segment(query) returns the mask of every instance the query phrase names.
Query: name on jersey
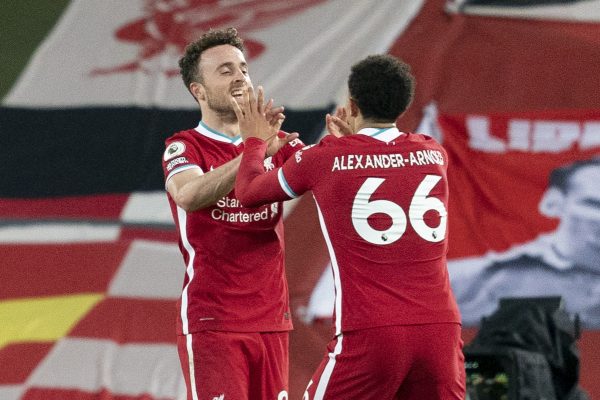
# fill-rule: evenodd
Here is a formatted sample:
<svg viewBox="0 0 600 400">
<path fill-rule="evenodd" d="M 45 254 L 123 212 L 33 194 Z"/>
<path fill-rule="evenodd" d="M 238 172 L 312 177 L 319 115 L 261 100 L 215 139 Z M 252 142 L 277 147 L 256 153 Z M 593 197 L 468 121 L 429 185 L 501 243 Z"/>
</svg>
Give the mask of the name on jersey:
<svg viewBox="0 0 600 400">
<path fill-rule="evenodd" d="M 333 163 L 332 171 L 353 170 L 359 169 L 382 168 L 400 168 L 408 166 L 413 166 L 430 165 L 434 164 L 439 165 L 444 165 L 444 158 L 442 153 L 437 150 L 420 150 L 418 151 L 410 152 L 405 156 L 399 153 L 389 154 L 352 154 L 341 156 L 336 156 Z"/>
</svg>

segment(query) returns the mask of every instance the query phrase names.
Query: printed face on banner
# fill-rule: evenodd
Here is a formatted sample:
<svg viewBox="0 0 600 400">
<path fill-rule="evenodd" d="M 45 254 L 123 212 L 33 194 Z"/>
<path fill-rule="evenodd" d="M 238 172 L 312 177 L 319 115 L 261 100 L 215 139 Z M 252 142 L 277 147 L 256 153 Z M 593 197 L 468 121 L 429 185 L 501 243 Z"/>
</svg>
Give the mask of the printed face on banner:
<svg viewBox="0 0 600 400">
<path fill-rule="evenodd" d="M 561 222 L 557 231 L 561 239 L 557 244 L 562 254 L 570 259 L 576 264 L 600 271 L 600 164 L 593 164 L 576 171 L 570 178 L 566 191 L 563 212 L 561 216 Z"/>
<path fill-rule="evenodd" d="M 187 44 L 199 38 L 201 34 L 211 29 L 234 27 L 244 36 L 244 43 L 249 60 L 260 56 L 265 50 L 265 44 L 251 37 L 250 33 L 283 21 L 290 16 L 320 3 L 325 0 L 289 0 L 284 2 L 277 0 L 256 0 L 227 2 L 215 0 L 146 0 L 144 9 L 146 14 L 141 18 L 130 22 L 118 29 L 115 34 L 118 41 L 137 44 L 140 48 L 136 59 L 121 65 L 97 68 L 91 72 L 92 76 L 99 75 L 140 71 L 148 73 L 153 72 L 157 60 L 162 60 L 159 65 L 169 65 L 162 72 L 168 76 L 175 76 L 179 74 L 176 61 L 183 52 Z M 173 58 L 173 62 L 164 62 L 164 57 Z"/>
<path fill-rule="evenodd" d="M 584 327 L 600 327 L 600 220 L 600 123 L 600 114 L 596 111 L 565 111 L 542 113 L 530 112 L 488 115 L 441 115 L 438 120 L 444 135 L 444 143 L 449 155 L 450 208 L 449 213 L 450 239 L 448 265 L 452 285 L 465 326 L 478 325 L 483 316 L 491 314 L 497 307 L 499 299 L 509 297 L 561 296 L 568 312 L 579 314 Z"/>
</svg>

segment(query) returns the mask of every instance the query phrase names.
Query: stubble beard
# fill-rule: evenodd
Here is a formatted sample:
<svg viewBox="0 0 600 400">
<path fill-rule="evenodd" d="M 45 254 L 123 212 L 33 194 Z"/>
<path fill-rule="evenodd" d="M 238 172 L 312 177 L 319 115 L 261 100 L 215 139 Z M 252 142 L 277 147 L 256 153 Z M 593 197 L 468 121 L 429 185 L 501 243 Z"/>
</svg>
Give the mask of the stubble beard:
<svg viewBox="0 0 600 400">
<path fill-rule="evenodd" d="M 237 122 L 237 118 L 233 109 L 228 99 L 222 99 L 226 96 L 214 96 L 213 93 L 207 90 L 206 94 L 207 96 L 207 104 L 209 108 L 219 116 L 219 118 L 228 123 L 232 123 Z"/>
</svg>

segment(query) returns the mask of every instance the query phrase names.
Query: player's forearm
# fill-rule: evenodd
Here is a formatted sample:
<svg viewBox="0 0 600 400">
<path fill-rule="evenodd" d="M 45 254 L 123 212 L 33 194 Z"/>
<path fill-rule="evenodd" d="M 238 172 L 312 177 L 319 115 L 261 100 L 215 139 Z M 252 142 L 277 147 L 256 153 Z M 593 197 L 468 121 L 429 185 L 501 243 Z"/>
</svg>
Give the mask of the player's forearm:
<svg viewBox="0 0 600 400">
<path fill-rule="evenodd" d="M 265 142 L 257 139 L 247 140 L 235 184 L 236 196 L 245 207 L 256 207 L 265 204 L 290 199 L 282 190 L 279 185 L 277 178 L 277 169 L 266 173 L 264 172 L 263 161 L 267 145 Z"/>
<path fill-rule="evenodd" d="M 206 173 L 192 180 L 182 187 L 177 194 L 176 203 L 186 211 L 191 212 L 214 205 L 217 201 L 225 196 L 232 191 L 240 163 L 241 157 L 239 156 L 234 159 L 213 170 Z"/>
</svg>

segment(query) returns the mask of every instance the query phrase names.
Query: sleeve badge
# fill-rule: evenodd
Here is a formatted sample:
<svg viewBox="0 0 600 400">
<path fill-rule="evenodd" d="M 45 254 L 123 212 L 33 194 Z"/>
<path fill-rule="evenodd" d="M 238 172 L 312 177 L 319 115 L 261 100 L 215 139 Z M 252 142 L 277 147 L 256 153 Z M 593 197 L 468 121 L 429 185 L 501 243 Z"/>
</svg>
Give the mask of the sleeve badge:
<svg viewBox="0 0 600 400">
<path fill-rule="evenodd" d="M 185 151 L 185 145 L 183 142 L 175 141 L 177 142 L 172 142 L 166 149 L 163 156 L 164 161 L 167 161 L 181 154 Z"/>
</svg>

